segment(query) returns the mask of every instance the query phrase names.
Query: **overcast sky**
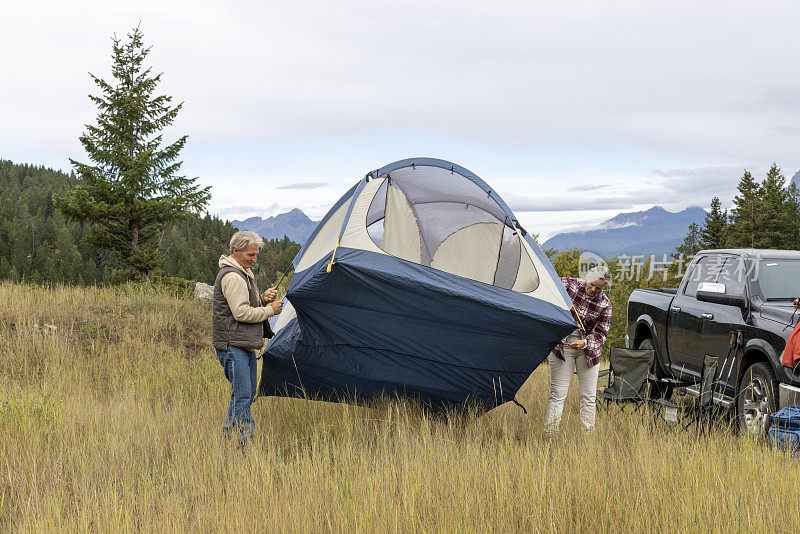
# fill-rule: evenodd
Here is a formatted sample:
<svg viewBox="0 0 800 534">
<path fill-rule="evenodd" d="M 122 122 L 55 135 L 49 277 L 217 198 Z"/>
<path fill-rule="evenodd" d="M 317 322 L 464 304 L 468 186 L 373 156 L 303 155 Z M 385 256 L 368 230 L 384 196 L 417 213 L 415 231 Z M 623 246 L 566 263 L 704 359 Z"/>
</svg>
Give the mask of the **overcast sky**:
<svg viewBox="0 0 800 534">
<path fill-rule="evenodd" d="M 96 93 L 88 72 L 110 80 L 111 34 L 122 36 L 140 22 L 154 70 L 164 73 L 160 91 L 186 103 L 178 120 L 165 134 L 167 141 L 187 133 L 190 139 L 182 155 L 185 173 L 212 187 L 211 211 L 226 218 L 265 217 L 296 207 L 319 219 L 343 192 L 370 170 L 405 157 L 426 156 L 451 160 L 475 172 L 501 194 L 529 230 L 547 237 L 562 227 L 588 226 L 619 213 L 661 205 L 673 212 L 694 204 L 706 207 L 716 194 L 728 205 L 744 168 L 759 176 L 775 161 L 789 179 L 800 167 L 800 4 L 793 2 L 674 2 L 407 1 L 267 2 L 139 1 L 134 3 L 39 1 L 4 4 L 0 26 L 0 158 L 70 170 L 69 159 L 87 160 L 77 138 L 97 113 L 86 95 Z"/>
</svg>

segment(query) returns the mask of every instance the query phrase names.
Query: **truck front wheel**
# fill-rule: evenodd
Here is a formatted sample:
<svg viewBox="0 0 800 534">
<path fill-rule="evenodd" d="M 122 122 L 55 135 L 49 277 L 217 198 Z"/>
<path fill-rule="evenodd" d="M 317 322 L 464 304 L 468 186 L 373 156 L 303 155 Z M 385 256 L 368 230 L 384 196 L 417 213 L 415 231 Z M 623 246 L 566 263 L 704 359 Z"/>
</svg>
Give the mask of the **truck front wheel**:
<svg viewBox="0 0 800 534">
<path fill-rule="evenodd" d="M 761 437 L 765 435 L 770 414 L 776 411 L 777 399 L 776 395 L 777 387 L 773 372 L 765 362 L 757 362 L 750 366 L 745 372 L 741 381 L 737 398 L 737 415 L 740 429 L 753 435 Z"/>
</svg>

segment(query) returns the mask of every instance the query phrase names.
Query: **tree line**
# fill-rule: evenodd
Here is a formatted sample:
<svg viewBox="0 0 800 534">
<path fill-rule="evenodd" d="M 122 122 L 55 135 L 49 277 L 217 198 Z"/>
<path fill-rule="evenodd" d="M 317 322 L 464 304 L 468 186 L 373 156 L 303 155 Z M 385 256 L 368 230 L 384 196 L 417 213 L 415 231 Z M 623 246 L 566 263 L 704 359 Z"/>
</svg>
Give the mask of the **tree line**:
<svg viewBox="0 0 800 534">
<path fill-rule="evenodd" d="M 800 192 L 793 181 L 788 184 L 779 167 L 773 163 L 763 180 L 756 180 L 749 171 L 745 170 L 737 185 L 737 192 L 730 211 L 722 209 L 720 199 L 715 196 L 711 202 L 711 210 L 707 213 L 702 227 L 695 223 L 689 226 L 688 231 L 681 245 L 676 248 L 676 254 L 692 255 L 703 249 L 734 248 L 800 249 Z"/>
<path fill-rule="evenodd" d="M 116 283 L 128 278 L 126 266 L 105 249 L 87 240 L 88 224 L 68 220 L 57 206 L 54 199 L 82 183 L 73 172 L 69 174 L 41 166 L 14 163 L 0 159 L 0 279 L 44 284 L 57 283 L 83 285 Z M 228 222 L 206 213 L 176 221 L 166 226 L 153 274 L 157 277 L 176 277 L 187 280 L 213 283 L 217 273 L 219 256 L 229 252 L 229 241 L 236 229 Z M 274 283 L 281 275 L 291 269 L 292 260 L 301 246 L 285 237 L 266 242 L 253 269 L 262 288 Z"/>
</svg>

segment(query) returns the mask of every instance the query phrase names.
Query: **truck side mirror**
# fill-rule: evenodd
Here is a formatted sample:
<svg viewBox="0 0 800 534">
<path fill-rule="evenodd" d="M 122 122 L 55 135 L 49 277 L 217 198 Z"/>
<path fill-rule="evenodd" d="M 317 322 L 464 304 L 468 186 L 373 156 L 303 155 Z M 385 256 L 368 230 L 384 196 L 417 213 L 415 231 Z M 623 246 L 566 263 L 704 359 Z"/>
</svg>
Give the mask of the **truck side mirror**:
<svg viewBox="0 0 800 534">
<path fill-rule="evenodd" d="M 702 282 L 698 285 L 697 290 L 700 291 L 710 292 L 717 293 L 726 293 L 726 288 L 725 284 L 719 283 Z"/>
<path fill-rule="evenodd" d="M 698 289 L 696 296 L 698 301 L 734 306 L 741 308 L 748 308 L 748 300 L 745 294 L 734 295 L 712 291 Z"/>
</svg>

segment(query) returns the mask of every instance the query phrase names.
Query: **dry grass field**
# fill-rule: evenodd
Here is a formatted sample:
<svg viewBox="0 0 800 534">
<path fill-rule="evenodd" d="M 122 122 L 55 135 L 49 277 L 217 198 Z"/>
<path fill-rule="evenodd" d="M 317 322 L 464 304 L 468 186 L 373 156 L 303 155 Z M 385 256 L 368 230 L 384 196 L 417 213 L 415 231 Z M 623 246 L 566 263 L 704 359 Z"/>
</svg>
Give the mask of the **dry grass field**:
<svg viewBox="0 0 800 534">
<path fill-rule="evenodd" d="M 257 439 L 244 453 L 220 435 L 230 390 L 208 341 L 208 311 L 195 302 L 143 287 L 86 289 L 0 284 L 0 531 L 155 532 L 159 531 L 284 532 L 354 531 L 359 532 L 513 532 L 800 532 L 800 462 L 722 427 L 699 439 L 693 432 L 675 431 L 648 418 L 600 413 L 595 435 L 582 435 L 576 415 L 576 392 L 571 390 L 561 434 L 550 442 L 541 433 L 549 379 L 546 365 L 533 374 L 519 396 L 530 415 L 510 404 L 483 415 L 456 413 L 431 416 L 399 400 L 364 407 L 279 398 L 258 399 L 254 405 Z"/>
</svg>

